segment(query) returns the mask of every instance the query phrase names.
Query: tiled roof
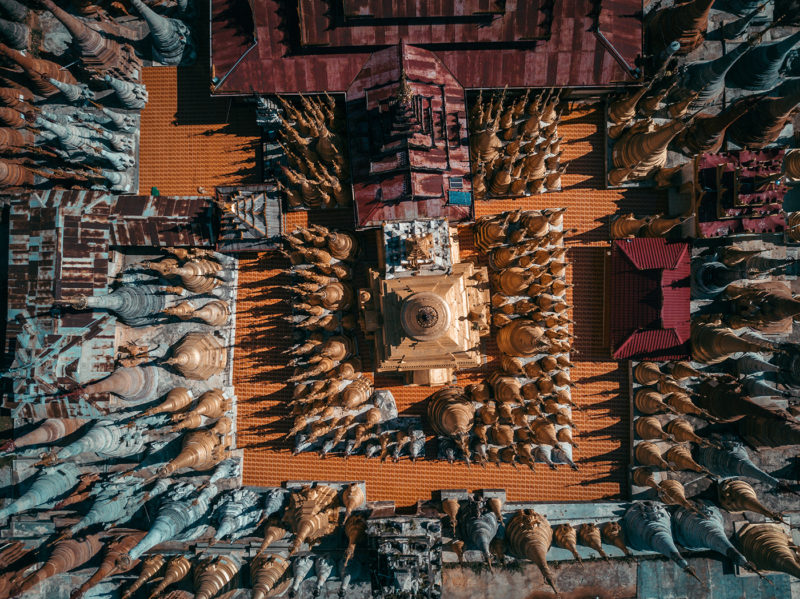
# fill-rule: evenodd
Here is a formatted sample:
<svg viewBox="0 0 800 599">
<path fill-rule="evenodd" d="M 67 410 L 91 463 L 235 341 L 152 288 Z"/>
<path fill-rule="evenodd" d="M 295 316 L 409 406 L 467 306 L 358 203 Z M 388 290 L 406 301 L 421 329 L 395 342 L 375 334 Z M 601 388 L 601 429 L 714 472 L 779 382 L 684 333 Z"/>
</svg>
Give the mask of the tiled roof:
<svg viewBox="0 0 800 599">
<path fill-rule="evenodd" d="M 633 81 L 595 32 L 595 25 L 628 65 L 633 66 L 642 49 L 641 0 L 604 0 L 602 4 L 588 0 L 559 0 L 553 3 L 534 0 L 507 1 L 504 16 L 495 16 L 487 27 L 475 22 L 460 30 L 451 18 L 429 16 L 417 23 L 398 25 L 395 19 L 380 18 L 377 24 L 365 19 L 344 19 L 330 4 L 317 0 L 259 0 L 253 3 L 252 16 L 245 17 L 248 3 L 244 0 L 212 0 L 212 57 L 214 72 L 221 80 L 214 93 L 233 94 L 344 91 L 373 51 L 405 41 L 431 48 L 464 88 L 576 86 L 612 86 Z M 399 15 L 414 3 L 414 12 L 424 10 L 438 14 L 451 14 L 459 3 L 442 0 L 411 3 L 399 0 L 370 1 L 360 0 L 352 6 L 380 6 L 381 14 Z M 252 47 L 249 26 L 254 22 L 257 45 Z M 329 44 L 336 47 L 309 45 L 313 42 Z M 599 8 L 599 17 L 592 16 Z"/>
<path fill-rule="evenodd" d="M 638 270 L 659 269 L 675 269 L 685 258 L 688 248 L 687 244 L 676 243 L 670 244 L 663 239 L 632 239 L 615 242 L 616 249 L 624 254 Z"/>
<path fill-rule="evenodd" d="M 670 243 L 660 238 L 638 238 L 615 241 L 612 246 L 610 265 L 609 295 L 610 309 L 610 342 L 614 359 L 640 359 L 663 360 L 684 358 L 689 355 L 688 341 L 690 330 L 690 257 L 687 243 Z"/>
</svg>

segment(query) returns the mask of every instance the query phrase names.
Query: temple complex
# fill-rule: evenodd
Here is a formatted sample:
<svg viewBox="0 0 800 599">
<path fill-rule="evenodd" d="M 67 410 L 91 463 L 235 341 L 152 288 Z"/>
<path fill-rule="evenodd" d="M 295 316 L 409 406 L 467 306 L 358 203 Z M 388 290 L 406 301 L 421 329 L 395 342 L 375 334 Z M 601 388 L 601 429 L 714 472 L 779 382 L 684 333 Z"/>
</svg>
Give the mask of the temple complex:
<svg viewBox="0 0 800 599">
<path fill-rule="evenodd" d="M 476 268 L 472 262 L 461 262 L 457 232 L 443 218 L 438 220 L 385 223 L 382 228 L 382 259 L 378 270 L 369 270 L 369 288 L 359 291 L 360 318 L 365 334 L 374 336 L 377 372 L 410 372 L 409 383 L 432 385 L 451 383 L 455 369 L 480 367 L 486 359 L 481 350 L 480 337 L 489 334 L 489 303 L 488 274 L 485 268 Z"/>
<path fill-rule="evenodd" d="M 128 0 L 0 0 L 0 258 L 3 355 L 0 382 L 0 599 L 478 598 L 549 597 L 788 599 L 800 596 L 800 469 L 800 15 L 792 0 L 529 0 Z"/>
</svg>

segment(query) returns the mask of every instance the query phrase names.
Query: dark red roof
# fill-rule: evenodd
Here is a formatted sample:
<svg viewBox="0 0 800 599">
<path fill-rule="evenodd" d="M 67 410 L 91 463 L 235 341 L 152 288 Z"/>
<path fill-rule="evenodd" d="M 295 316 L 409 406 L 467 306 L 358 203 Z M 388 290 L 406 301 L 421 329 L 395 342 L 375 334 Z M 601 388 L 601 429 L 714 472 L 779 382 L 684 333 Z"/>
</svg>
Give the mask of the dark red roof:
<svg viewBox="0 0 800 599">
<path fill-rule="evenodd" d="M 613 359 L 634 359 L 667 360 L 689 357 L 690 313 L 690 290 L 691 258 L 688 243 L 672 243 L 660 238 L 637 238 L 616 241 L 612 244 L 609 279 L 610 327 L 610 342 Z"/>
<path fill-rule="evenodd" d="M 546 40 L 550 34 L 550 23 L 541 10 L 549 3 L 538 0 L 508 3 L 502 8 L 497 1 L 471 0 L 468 8 L 455 0 L 428 0 L 421 2 L 414 0 L 360 0 L 356 2 L 343 0 L 344 11 L 338 16 L 327 0 L 299 0 L 299 18 L 300 42 L 303 47 L 356 48 L 361 45 L 392 44 L 402 40 L 410 44 L 432 46 L 485 43 L 512 42 L 532 44 L 535 40 Z M 357 17 L 359 11 L 372 11 L 372 16 Z M 482 5 L 487 9 L 494 5 L 492 12 L 478 12 Z"/>
<path fill-rule="evenodd" d="M 432 52 L 412 46 L 401 44 L 373 54 L 347 91 L 348 133 L 354 196 L 357 209 L 357 222 L 360 227 L 376 226 L 385 221 L 443 217 L 455 222 L 468 220 L 472 213 L 471 188 L 465 102 L 463 89 Z M 408 96 L 406 103 L 397 100 L 404 85 Z"/>
<path fill-rule="evenodd" d="M 247 16 L 248 0 L 212 0 L 212 62 L 218 82 L 214 93 L 231 94 L 345 91 L 369 57 L 370 53 L 406 40 L 432 50 L 464 88 L 579 86 L 609 86 L 633 81 L 629 74 L 594 32 L 595 25 L 626 64 L 633 66 L 642 50 L 641 0 L 605 0 L 601 3 L 590 0 L 508 0 L 501 9 L 501 3 L 482 0 L 459 2 L 452 0 L 343 0 L 334 3 L 321 0 L 252 0 L 252 13 Z M 370 11 L 374 18 L 355 18 L 358 11 Z M 484 4 L 496 14 L 479 15 Z M 591 15 L 601 5 L 599 18 Z"/>
<path fill-rule="evenodd" d="M 389 19 L 403 19 L 449 17 L 483 17 L 488 15 L 503 14 L 509 7 L 504 0 L 461 0 L 457 2 L 453 0 L 429 0 L 423 3 L 416 0 L 397 0 L 393 1 L 379 0 L 342 0 L 342 11 L 345 19 L 364 18 Z M 535 1 L 530 4 L 535 5 Z"/>
<path fill-rule="evenodd" d="M 786 226 L 785 216 L 782 209 L 783 199 L 789 188 L 774 179 L 782 172 L 784 148 L 770 148 L 758 151 L 742 150 L 713 154 L 702 154 L 696 158 L 697 189 L 703 189 L 702 194 L 696 195 L 694 210 L 697 216 L 697 231 L 700 237 L 719 237 L 741 233 L 770 233 L 784 230 Z"/>
<path fill-rule="evenodd" d="M 211 30 L 212 39 L 220 42 L 213 45 L 212 52 L 213 75 L 223 81 L 236 64 L 256 46 L 256 33 L 253 8 L 248 0 L 226 0 L 212 3 Z"/>
</svg>

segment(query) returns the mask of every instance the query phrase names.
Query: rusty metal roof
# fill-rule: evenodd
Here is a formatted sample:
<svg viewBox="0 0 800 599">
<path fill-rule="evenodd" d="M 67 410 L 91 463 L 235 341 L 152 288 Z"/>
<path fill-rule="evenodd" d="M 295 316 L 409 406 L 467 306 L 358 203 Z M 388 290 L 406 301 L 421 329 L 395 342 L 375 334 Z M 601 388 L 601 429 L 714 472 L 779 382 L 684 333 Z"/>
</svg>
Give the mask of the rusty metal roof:
<svg viewBox="0 0 800 599">
<path fill-rule="evenodd" d="M 451 0 L 433 0 L 421 3 L 404 0 L 353 0 L 341 4 L 310 0 L 253 0 L 251 12 L 247 0 L 213 0 L 211 29 L 212 65 L 217 79 L 215 94 L 232 94 L 315 92 L 340 92 L 347 89 L 372 52 L 404 41 L 431 49 L 464 88 L 577 86 L 582 87 L 612 86 L 633 81 L 628 70 L 618 59 L 633 67 L 642 50 L 641 0 L 608 0 L 600 4 L 591 0 L 527 1 L 507 1 L 501 11 L 500 3 L 477 0 L 458 3 Z M 479 15 L 482 5 L 496 6 L 496 14 Z M 356 18 L 356 14 L 368 10 L 374 18 Z"/>
<path fill-rule="evenodd" d="M 210 226 L 206 216 L 210 209 L 208 198 L 174 198 L 155 196 L 118 196 L 96 191 L 46 191 L 17 196 L 10 202 L 7 330 L 4 351 L 13 361 L 9 374 L 14 379 L 13 396 L 4 403 L 16 415 L 36 417 L 97 413 L 86 401 L 63 394 L 82 383 L 100 378 L 112 369 L 116 319 L 100 312 L 59 312 L 53 305 L 57 300 L 81 294 L 98 295 L 108 292 L 109 274 L 109 250 L 112 245 L 151 247 L 170 245 L 211 246 Z"/>
<path fill-rule="evenodd" d="M 196 196 L 173 197 L 171 196 L 117 196 L 110 206 L 110 211 L 116 218 L 110 219 L 111 231 L 110 245 L 163 247 L 166 246 L 196 246 L 209 247 L 213 245 L 214 237 L 212 222 L 213 205 L 209 198 Z"/>
<path fill-rule="evenodd" d="M 80 294 L 101 294 L 107 291 L 108 273 L 109 211 L 111 196 L 97 192 L 53 191 L 22 196 L 10 204 L 8 291 L 8 322 L 5 351 L 15 355 L 10 374 L 14 379 L 14 401 L 5 407 L 24 409 L 23 415 L 34 416 L 30 411 L 45 408 L 45 398 L 74 387 L 77 381 L 99 378 L 111 369 L 114 338 L 114 320 L 88 312 L 59 315 L 52 309 L 56 298 Z M 56 414 L 69 411 L 65 398 L 47 407 Z M 16 406 L 17 400 L 29 400 Z"/>
<path fill-rule="evenodd" d="M 781 231 L 785 229 L 786 223 L 782 209 L 783 199 L 789 187 L 769 180 L 782 172 L 784 148 L 771 148 L 758 151 L 743 150 L 712 154 L 701 154 L 695 158 L 697 189 L 702 189 L 704 193 L 696 195 L 694 210 L 697 215 L 697 230 L 700 237 L 716 237 L 747 232 L 760 233 Z"/>
<path fill-rule="evenodd" d="M 387 221 L 443 217 L 456 222 L 470 219 L 472 212 L 471 185 L 464 90 L 432 52 L 413 46 L 399 44 L 373 54 L 347 90 L 348 133 L 354 198 L 357 208 L 357 224 L 362 227 L 375 226 Z"/>
</svg>

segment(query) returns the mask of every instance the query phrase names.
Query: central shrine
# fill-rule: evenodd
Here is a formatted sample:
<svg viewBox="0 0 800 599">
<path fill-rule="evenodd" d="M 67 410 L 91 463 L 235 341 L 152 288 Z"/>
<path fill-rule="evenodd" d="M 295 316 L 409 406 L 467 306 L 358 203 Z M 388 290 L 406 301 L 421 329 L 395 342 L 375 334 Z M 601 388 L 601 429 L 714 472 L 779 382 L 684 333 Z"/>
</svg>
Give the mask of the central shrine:
<svg viewBox="0 0 800 599">
<path fill-rule="evenodd" d="M 468 262 L 461 262 L 457 230 L 444 219 L 386 222 L 380 231 L 379 268 L 368 270 L 369 286 L 359 291 L 359 304 L 364 333 L 374 339 L 376 372 L 404 372 L 408 383 L 423 385 L 450 384 L 455 369 L 479 367 L 485 359 L 480 347 L 480 338 L 489 333 L 489 294 L 487 269 Z"/>
</svg>

